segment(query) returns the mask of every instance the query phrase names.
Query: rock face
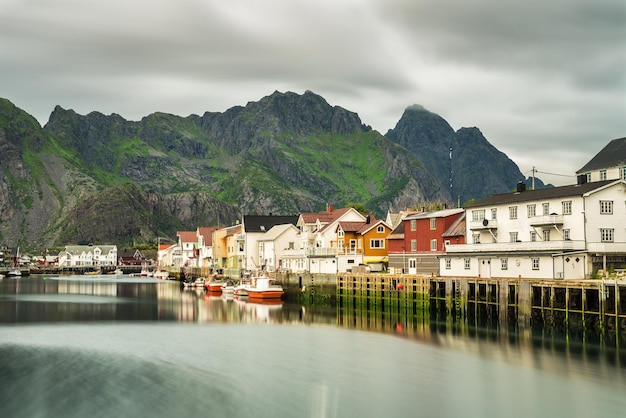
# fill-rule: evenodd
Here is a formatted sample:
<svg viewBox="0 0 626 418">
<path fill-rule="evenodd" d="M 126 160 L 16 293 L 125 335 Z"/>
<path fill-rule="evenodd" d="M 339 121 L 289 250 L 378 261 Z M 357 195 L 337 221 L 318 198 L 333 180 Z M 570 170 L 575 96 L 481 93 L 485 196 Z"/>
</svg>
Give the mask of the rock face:
<svg viewBox="0 0 626 418">
<path fill-rule="evenodd" d="M 386 137 L 407 149 L 434 171 L 437 177 L 443 180 L 453 200 L 460 199 L 462 203 L 471 199 L 479 199 L 495 194 L 514 190 L 518 181 L 525 181 L 525 177 L 514 162 L 490 144 L 478 128 L 462 128 L 456 131 L 440 116 L 425 109 L 417 104 L 407 108 L 395 128 L 387 132 Z"/>
<path fill-rule="evenodd" d="M 156 236 L 174 237 L 177 230 L 194 230 L 199 226 L 232 224 L 244 214 L 292 215 L 305 211 L 323 210 L 329 202 L 337 207 L 359 204 L 383 217 L 388 209 L 398 210 L 431 202 L 454 202 L 457 192 L 477 198 L 514 187 L 518 177 L 509 185 L 501 177 L 513 167 L 499 163 L 507 157 L 491 147 L 476 128 L 455 131 L 441 118 L 422 109 L 408 109 L 394 130 L 384 136 L 362 123 L 358 115 L 340 107 L 330 105 L 321 97 L 308 91 L 302 94 L 276 92 L 259 100 L 218 113 L 182 117 L 155 112 L 139 121 L 128 121 L 116 114 L 107 116 L 97 112 L 81 115 L 57 106 L 43 128 L 29 115 L 6 100 L 0 100 L 0 244 L 38 250 L 44 247 L 93 242 L 123 244 L 153 243 Z M 448 186 L 450 163 L 448 155 L 450 145 L 453 149 L 453 194 Z"/>
</svg>

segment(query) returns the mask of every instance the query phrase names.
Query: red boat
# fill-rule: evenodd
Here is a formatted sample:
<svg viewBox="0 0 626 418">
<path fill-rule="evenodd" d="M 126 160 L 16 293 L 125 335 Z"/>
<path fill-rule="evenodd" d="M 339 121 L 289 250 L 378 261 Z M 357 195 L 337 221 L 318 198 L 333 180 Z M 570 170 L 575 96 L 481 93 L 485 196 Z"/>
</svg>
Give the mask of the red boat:
<svg viewBox="0 0 626 418">
<path fill-rule="evenodd" d="M 222 291 L 222 286 L 224 283 L 222 279 L 214 277 L 210 280 L 205 282 L 204 286 L 207 291 L 214 293 L 221 293 Z"/>
<path fill-rule="evenodd" d="M 249 299 L 280 299 L 284 293 L 284 292 L 281 286 L 274 285 L 270 285 L 270 281 L 272 279 L 263 277 L 263 278 L 260 277 L 256 279 L 256 285 L 246 288 L 248 295 Z"/>
</svg>

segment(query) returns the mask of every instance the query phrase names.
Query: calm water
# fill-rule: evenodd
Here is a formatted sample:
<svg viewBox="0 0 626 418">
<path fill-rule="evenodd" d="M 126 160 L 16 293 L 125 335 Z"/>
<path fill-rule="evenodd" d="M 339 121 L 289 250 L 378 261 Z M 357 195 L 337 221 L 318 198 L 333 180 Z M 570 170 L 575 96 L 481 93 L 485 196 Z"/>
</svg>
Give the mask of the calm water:
<svg viewBox="0 0 626 418">
<path fill-rule="evenodd" d="M 0 283 L 0 417 L 180 417 L 197 416 L 238 417 L 622 417 L 626 412 L 626 374 L 621 352 L 583 343 L 490 332 L 454 333 L 439 324 L 429 324 L 427 319 L 402 320 L 392 316 L 374 317 L 328 308 L 312 308 L 289 305 L 260 305 L 205 295 L 202 291 L 181 289 L 177 283 L 127 277 L 101 276 L 31 277 L 19 279 L 4 278 Z"/>
</svg>

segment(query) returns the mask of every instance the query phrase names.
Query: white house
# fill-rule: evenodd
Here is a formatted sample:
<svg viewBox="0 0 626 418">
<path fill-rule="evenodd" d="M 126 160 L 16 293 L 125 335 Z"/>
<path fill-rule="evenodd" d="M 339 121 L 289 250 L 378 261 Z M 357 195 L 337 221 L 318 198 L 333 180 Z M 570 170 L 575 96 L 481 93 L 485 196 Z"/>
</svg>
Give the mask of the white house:
<svg viewBox="0 0 626 418">
<path fill-rule="evenodd" d="M 305 270 L 301 267 L 305 264 L 298 261 L 305 257 L 303 249 L 298 250 L 300 257 L 293 257 L 296 250 L 296 243 L 300 235 L 300 230 L 292 224 L 283 224 L 272 227 L 257 243 L 258 247 L 258 257 L 263 266 L 265 266 L 265 270 L 269 272 L 285 269 L 296 272 Z"/>
<path fill-rule="evenodd" d="M 260 215 L 246 215 L 243 217 L 242 228 L 240 239 L 244 240 L 243 261 L 243 267 L 247 270 L 259 270 L 265 268 L 265 261 L 259 251 L 259 241 L 265 239 L 267 232 L 277 225 L 285 225 L 290 224 L 295 227 L 298 217 L 296 216 L 278 216 L 270 215 L 266 216 Z"/>
<path fill-rule="evenodd" d="M 59 253 L 59 267 L 86 267 L 113 266 L 117 265 L 118 258 L 116 245 L 67 245 L 64 250 Z"/>
<path fill-rule="evenodd" d="M 448 245 L 445 254 L 440 257 L 440 272 L 441 276 L 463 277 L 534 278 L 577 279 L 588 278 L 598 270 L 626 263 L 626 182 L 622 180 L 607 180 L 603 181 L 527 191 L 521 184 L 517 192 L 492 196 L 467 206 L 466 229 L 466 244 Z"/>
<path fill-rule="evenodd" d="M 303 213 L 299 216 L 297 224 L 298 228 L 302 231 L 301 238 L 301 245 L 305 249 L 307 258 L 307 271 L 314 273 L 323 273 L 332 274 L 340 271 L 338 259 L 339 249 L 337 233 L 339 222 L 364 222 L 366 217 L 353 208 L 344 208 L 335 210 L 332 205 L 328 205 L 326 212 L 312 213 Z M 349 260 L 345 259 L 345 265 L 363 262 L 362 261 L 363 254 L 356 255 L 355 253 L 354 258 L 359 257 L 361 261 L 350 260 L 354 263 L 348 263 Z"/>
</svg>

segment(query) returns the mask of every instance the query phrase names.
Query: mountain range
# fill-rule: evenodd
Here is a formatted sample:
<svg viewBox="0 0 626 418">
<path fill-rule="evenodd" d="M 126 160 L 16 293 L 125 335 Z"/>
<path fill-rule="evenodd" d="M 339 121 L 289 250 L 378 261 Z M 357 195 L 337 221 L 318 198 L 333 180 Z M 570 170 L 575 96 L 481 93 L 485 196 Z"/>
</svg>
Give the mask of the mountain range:
<svg viewBox="0 0 626 418">
<path fill-rule="evenodd" d="M 328 203 L 338 207 L 353 205 L 383 217 L 387 212 L 436 204 L 450 206 L 515 189 L 517 182 L 526 180 L 515 163 L 489 143 L 477 128 L 462 128 L 455 131 L 442 117 L 416 105 L 407 108 L 395 127 L 383 135 L 364 124 L 356 113 L 328 104 L 324 98 L 307 90 L 304 94 L 276 92 L 257 101 L 222 111 L 184 117 L 157 112 L 132 122 L 116 114 L 106 115 L 96 112 L 84 115 L 56 106 L 43 128 L 31 115 L 0 98 L 0 244 L 32 249 L 94 242 L 127 245 L 153 244 L 157 237 L 174 238 L 177 230 L 195 230 L 198 226 L 231 225 L 244 214 L 287 215 L 323 210 Z M 535 187 L 544 187 L 539 179 Z"/>
</svg>

